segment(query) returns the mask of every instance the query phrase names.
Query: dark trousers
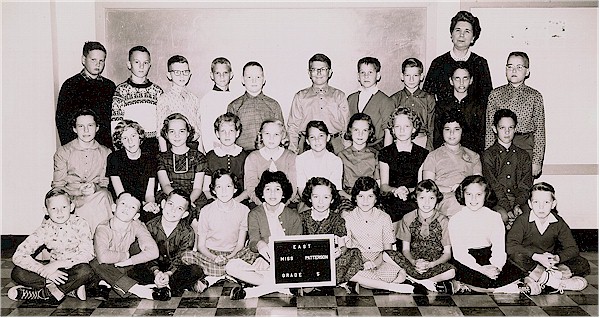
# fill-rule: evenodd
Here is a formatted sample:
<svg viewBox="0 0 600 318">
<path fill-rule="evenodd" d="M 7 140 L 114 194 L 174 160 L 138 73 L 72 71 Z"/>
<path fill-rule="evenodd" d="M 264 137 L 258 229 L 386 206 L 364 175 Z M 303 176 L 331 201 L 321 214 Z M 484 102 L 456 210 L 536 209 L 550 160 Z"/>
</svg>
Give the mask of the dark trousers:
<svg viewBox="0 0 600 318">
<path fill-rule="evenodd" d="M 75 290 L 80 286 L 90 283 L 93 279 L 94 273 L 89 264 L 84 263 L 75 265 L 69 269 L 60 268 L 59 270 L 65 272 L 68 276 L 67 281 L 63 284 L 56 286 L 64 295 L 71 291 Z M 11 273 L 11 277 L 14 282 L 20 285 L 36 288 L 42 288 L 46 287 L 46 279 L 38 274 L 34 272 L 15 266 Z M 47 261 L 42 263 L 48 263 Z"/>
<path fill-rule="evenodd" d="M 90 265 L 93 269 L 96 275 L 96 283 L 100 280 L 106 281 L 119 296 L 124 297 L 130 296 L 129 289 L 139 282 L 132 278 L 128 275 L 137 271 L 142 271 L 148 266 L 145 264 L 140 264 L 132 266 L 122 267 L 117 267 L 112 264 L 99 264 L 96 258 L 90 262 Z"/>
<path fill-rule="evenodd" d="M 522 271 L 511 262 L 507 261 L 496 279 L 492 279 L 485 275 L 462 264 L 454 259 L 450 262 L 456 267 L 456 275 L 455 279 L 461 282 L 474 286 L 484 288 L 498 288 L 509 284 L 525 276 L 526 276 Z M 487 265 L 491 265 L 489 261 L 492 255 L 491 246 L 479 249 L 469 249 L 469 253 L 474 257 L 477 263 L 482 266 Z"/>
<path fill-rule="evenodd" d="M 575 257 L 564 262 L 559 263 L 559 265 L 562 264 L 566 266 L 570 269 L 574 276 L 585 276 L 589 275 L 591 271 L 590 266 L 588 260 L 579 255 Z M 533 270 L 539 264 L 526 254 L 521 253 L 517 253 L 510 256 L 510 261 L 514 264 L 525 273 L 527 274 Z"/>
<path fill-rule="evenodd" d="M 206 276 L 199 265 L 182 265 L 177 267 L 177 269 L 169 279 L 169 286 L 173 295 L 176 296 L 180 295 L 185 289 L 192 290 L 192 286 L 194 286 L 197 280 L 204 278 Z M 129 272 L 129 277 L 143 284 L 150 284 L 154 283 L 154 275 L 149 266 L 139 266 L 133 271 Z"/>
</svg>

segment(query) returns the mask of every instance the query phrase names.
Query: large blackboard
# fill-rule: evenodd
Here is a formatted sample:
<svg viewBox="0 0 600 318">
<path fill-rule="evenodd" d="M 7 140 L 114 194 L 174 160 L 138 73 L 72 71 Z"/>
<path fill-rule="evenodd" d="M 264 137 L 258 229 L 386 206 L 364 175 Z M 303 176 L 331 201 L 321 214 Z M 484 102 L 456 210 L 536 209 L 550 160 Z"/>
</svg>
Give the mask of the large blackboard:
<svg viewBox="0 0 600 318">
<path fill-rule="evenodd" d="M 105 74 L 116 82 L 122 82 L 130 75 L 126 67 L 128 49 L 137 45 L 145 45 L 151 52 L 153 64 L 148 77 L 163 88 L 171 87 L 165 75 L 167 58 L 179 53 L 189 59 L 193 74 L 189 86 L 190 90 L 200 97 L 213 87 L 209 78 L 210 64 L 215 57 L 224 56 L 232 60 L 234 77 L 231 89 L 241 94 L 244 90 L 240 82 L 242 67 L 247 61 L 256 60 L 264 66 L 266 79 L 265 94 L 276 99 L 281 105 L 285 116 L 288 112 L 294 93 L 311 85 L 307 72 L 309 58 L 320 51 L 332 59 L 333 75 L 330 84 L 349 94 L 358 89 L 356 62 L 365 55 L 379 58 L 382 64 L 382 79 L 378 87 L 390 95 L 403 87 L 400 80 L 401 64 L 407 57 L 417 57 L 425 63 L 427 19 L 427 7 L 377 7 L 365 8 L 359 7 L 323 8 L 307 7 L 295 8 L 287 7 L 265 8 L 265 4 L 247 8 L 182 8 L 182 4 L 172 5 L 176 8 L 126 8 L 124 4 L 104 4 L 104 36 L 108 54 Z"/>
</svg>

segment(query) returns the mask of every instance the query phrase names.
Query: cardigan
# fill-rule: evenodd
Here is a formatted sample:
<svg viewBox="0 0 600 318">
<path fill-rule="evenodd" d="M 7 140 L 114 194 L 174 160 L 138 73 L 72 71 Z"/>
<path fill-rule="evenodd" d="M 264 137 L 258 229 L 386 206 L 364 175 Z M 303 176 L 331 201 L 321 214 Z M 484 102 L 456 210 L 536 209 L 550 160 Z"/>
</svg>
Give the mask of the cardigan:
<svg viewBox="0 0 600 318">
<path fill-rule="evenodd" d="M 268 243 L 271 235 L 265 210 L 262 204 L 261 204 L 249 212 L 248 217 L 249 248 L 254 252 L 258 252 L 257 244 L 260 240 Z M 283 212 L 278 217 L 286 235 L 302 235 L 303 231 L 302 222 L 299 215 L 296 211 L 284 206 Z"/>
<path fill-rule="evenodd" d="M 388 127 L 388 123 L 391 115 L 395 109 L 393 100 L 380 90 L 371 96 L 362 112 L 370 116 L 375 128 L 375 142 L 368 144 L 371 146 L 382 143 L 385 135 L 385 131 Z M 349 113 L 350 117 L 359 112 L 358 109 L 359 96 L 360 92 L 354 92 L 348 96 Z"/>
</svg>

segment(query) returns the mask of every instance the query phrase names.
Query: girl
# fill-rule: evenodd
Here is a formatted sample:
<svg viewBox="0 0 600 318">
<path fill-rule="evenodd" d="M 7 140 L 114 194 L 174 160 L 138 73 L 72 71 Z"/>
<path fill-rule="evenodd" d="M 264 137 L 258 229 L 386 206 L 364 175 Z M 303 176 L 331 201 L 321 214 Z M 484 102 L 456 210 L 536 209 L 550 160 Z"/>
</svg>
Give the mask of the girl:
<svg viewBox="0 0 600 318">
<path fill-rule="evenodd" d="M 463 208 L 450 219 L 448 229 L 454 257 L 453 263 L 456 268 L 456 281 L 448 291 L 466 291 L 470 289 L 480 292 L 509 292 L 520 293 L 519 286 L 515 283 L 524 274 L 511 262 L 506 262 L 507 256 L 505 249 L 505 229 L 500 214 L 484 206 L 490 194 L 490 189 L 484 177 L 476 175 L 465 177 L 456 190 L 456 198 Z"/>
<path fill-rule="evenodd" d="M 225 278 L 225 265 L 230 259 L 239 258 L 244 260 L 252 259 L 252 253 L 249 249 L 244 247 L 248 226 L 248 207 L 236 201 L 233 196 L 236 191 L 237 177 L 224 169 L 218 169 L 212 175 L 210 187 L 210 191 L 216 200 L 202 208 L 199 215 L 197 234 L 197 246 L 198 252 L 192 252 L 191 259 L 183 260 L 189 264 L 199 264 L 207 275 L 206 279 L 211 285 L 220 279 Z"/>
<path fill-rule="evenodd" d="M 271 237 L 279 237 L 287 235 L 302 235 L 302 223 L 297 212 L 285 206 L 285 202 L 291 198 L 293 192 L 292 185 L 282 171 L 272 172 L 268 170 L 263 172 L 260 181 L 255 189 L 255 194 L 263 203 L 252 210 L 248 216 L 248 226 L 249 242 L 248 246 L 253 253 L 253 257 L 245 260 L 239 259 L 233 259 L 228 262 L 225 268 L 228 275 L 257 286 L 250 288 L 244 288 L 244 283 L 239 287 L 234 287 L 231 291 L 230 298 L 234 300 L 257 297 L 277 291 L 277 287 L 265 281 L 264 275 L 272 274 L 269 270 L 271 259 L 268 246 Z M 282 292 L 290 294 L 289 289 Z"/>
<path fill-rule="evenodd" d="M 423 164 L 423 179 L 431 179 L 437 184 L 444 197 L 439 207 L 441 213 L 449 217 L 457 213 L 462 208 L 456 199 L 454 192 L 460 183 L 468 175 L 482 175 L 482 167 L 479 155 L 473 151 L 461 146 L 462 129 L 464 126 L 464 118 L 460 110 L 452 109 L 441 115 L 440 123 L 443 129 L 444 144 L 430 153 Z"/>
<path fill-rule="evenodd" d="M 144 223 L 154 217 L 160 210 L 159 206 L 155 202 L 156 180 L 155 176 L 157 169 L 157 164 L 156 157 L 152 156 L 148 151 L 143 151 L 140 147 L 145 137 L 144 129 L 137 122 L 129 120 L 121 120 L 116 126 L 113 135 L 113 144 L 117 150 L 109 155 L 106 174 L 110 179 L 111 184 L 117 198 L 123 192 L 130 193 L 142 203 L 143 208 L 140 214 L 139 219 Z"/>
<path fill-rule="evenodd" d="M 347 232 L 344 220 L 337 209 L 340 199 L 338 192 L 334 184 L 326 178 L 320 177 L 314 177 L 307 181 L 306 185 L 302 194 L 302 199 L 307 208 L 300 213 L 304 229 L 303 234 L 307 235 L 314 234 L 334 234 L 336 243 L 335 255 L 336 257 L 336 283 L 340 284 L 348 282 L 358 271 L 363 269 L 363 264 L 361 255 L 359 250 L 355 248 L 351 249 L 346 249 Z"/>
<path fill-rule="evenodd" d="M 415 191 L 411 193 L 411 200 L 417 201 L 418 209 L 405 215 L 402 219 L 397 230 L 397 238 L 402 240 L 402 253 L 412 266 L 405 267 L 407 274 L 432 291 L 436 291 L 435 283 L 452 279 L 455 275 L 455 270 L 453 266 L 447 263 L 451 258 L 451 246 L 447 228 L 448 224 L 448 218 L 440 213 L 436 206 L 443 199 L 443 195 L 432 180 L 423 180 L 417 184 Z"/>
<path fill-rule="evenodd" d="M 381 182 L 381 189 L 384 193 L 382 200 L 382 204 L 386 212 L 391 216 L 392 222 L 397 222 L 401 219 L 403 215 L 416 209 L 417 207 L 416 203 L 408 200 L 408 195 L 414 188 L 418 181 L 418 171 L 428 154 L 427 150 L 413 143 L 412 140 L 416 137 L 421 126 L 421 120 L 415 112 L 408 108 L 399 107 L 390 117 L 389 128 L 392 132 L 394 139 L 394 143 L 381 149 L 379 155 L 379 159 Z"/>
<path fill-rule="evenodd" d="M 249 197 L 248 191 L 244 190 L 243 182 L 244 178 L 244 164 L 248 153 L 235 143 L 240 134 L 242 128 L 240 120 L 237 115 L 230 113 L 226 113 L 219 116 L 214 123 L 214 131 L 219 141 L 220 147 L 216 147 L 206 154 L 209 170 L 214 172 L 219 169 L 225 169 L 230 173 L 235 176 L 238 181 L 235 185 L 236 191 L 234 199 L 238 202 L 246 202 Z M 205 182 L 204 189 L 207 189 L 211 183 L 211 178 L 209 176 L 204 178 Z M 212 196 L 210 191 L 204 193 L 208 196 Z"/>
<path fill-rule="evenodd" d="M 61 147 L 56 152 L 54 156 L 54 169 L 52 187 L 63 187 L 71 197 L 75 206 L 75 214 L 86 220 L 93 235 L 98 224 L 112 216 L 112 197 L 107 188 L 109 181 L 106 176 L 107 157 L 112 151 L 98 143 L 95 139 L 96 134 L 99 128 L 97 124 L 97 114 L 89 109 L 82 109 L 75 113 L 72 122 L 73 131 L 77 134 L 77 138 Z"/>
<path fill-rule="evenodd" d="M 158 179 L 162 190 L 157 194 L 157 201 L 161 201 L 166 198 L 174 189 L 181 189 L 190 194 L 191 207 L 189 210 L 190 214 L 186 222 L 191 222 L 192 227 L 196 230 L 197 226 L 198 212 L 202 206 L 206 205 L 207 199 L 202 191 L 205 173 L 207 169 L 206 157 L 199 151 L 188 147 L 187 143 L 193 140 L 194 129 L 185 116 L 179 113 L 170 114 L 165 120 L 161 132 L 161 136 L 167 140 L 171 146 L 166 152 L 159 153 L 158 158 Z"/>
<path fill-rule="evenodd" d="M 379 170 L 377 150 L 367 145 L 375 141 L 375 129 L 370 116 L 364 113 L 356 113 L 350 119 L 344 139 L 352 141 L 352 145 L 342 151 L 337 155 L 341 158 L 343 165 L 343 179 L 341 195 L 347 199 L 351 199 L 350 192 L 357 178 L 363 176 L 369 176 L 379 180 Z"/>
<path fill-rule="evenodd" d="M 312 120 L 307 124 L 305 133 L 306 139 L 309 149 L 296 157 L 296 165 L 298 193 L 302 193 L 307 182 L 311 177 L 320 176 L 332 181 L 336 188 L 341 189 L 343 165 L 341 159 L 331 152 L 332 147 L 330 143 L 331 137 L 327 127 L 323 121 L 316 121 Z"/>
<path fill-rule="evenodd" d="M 361 251 L 364 269 L 358 272 L 351 280 L 367 288 L 383 289 L 401 293 L 412 293 L 414 288 L 410 285 L 401 284 L 406 278 L 406 271 L 402 268 L 410 264 L 401 254 L 392 252 L 392 244 L 396 242 L 390 216 L 374 206 L 379 199 L 380 191 L 376 180 L 370 177 L 359 177 L 352 190 L 352 200 L 357 207 L 350 212 L 344 213 L 343 217 L 346 222 L 347 233 L 349 238 L 347 246 L 351 248 L 357 248 Z M 399 264 L 393 261 L 387 253 L 391 253 L 401 263 Z"/>
<path fill-rule="evenodd" d="M 267 120 L 262 123 L 257 139 L 258 149 L 250 153 L 246 159 L 244 166 L 244 185 L 249 196 L 253 203 L 260 206 L 262 203 L 255 191 L 256 186 L 258 185 L 262 174 L 265 170 L 274 171 L 282 171 L 294 186 L 291 198 L 294 199 L 296 194 L 296 154 L 284 148 L 289 142 L 283 123 L 278 120 Z"/>
</svg>

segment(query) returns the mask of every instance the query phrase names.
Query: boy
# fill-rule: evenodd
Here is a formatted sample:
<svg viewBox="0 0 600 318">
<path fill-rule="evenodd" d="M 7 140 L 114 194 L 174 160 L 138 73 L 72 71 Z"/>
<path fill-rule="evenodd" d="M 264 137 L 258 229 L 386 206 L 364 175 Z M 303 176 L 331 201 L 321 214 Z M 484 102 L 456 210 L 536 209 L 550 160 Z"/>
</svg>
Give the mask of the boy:
<svg viewBox="0 0 600 318">
<path fill-rule="evenodd" d="M 143 147 L 154 153 L 158 153 L 158 148 L 157 131 L 161 128 L 156 126 L 157 120 L 157 112 L 156 107 L 158 102 L 158 98 L 164 91 L 157 85 L 148 80 L 147 76 L 151 66 L 151 59 L 149 50 L 143 46 L 135 46 L 129 50 L 129 58 L 127 63 L 127 67 L 131 73 L 131 77 L 124 82 L 118 85 L 113 96 L 111 122 L 111 132 L 114 132 L 115 125 L 124 118 L 138 122 L 144 129 L 146 133 L 146 138 Z"/>
<path fill-rule="evenodd" d="M 89 108 L 95 111 L 99 117 L 98 121 L 99 131 L 97 138 L 98 142 L 109 149 L 113 148 L 110 128 L 111 106 L 113 95 L 116 87 L 114 82 L 106 78 L 101 75 L 105 67 L 106 49 L 101 43 L 92 41 L 84 43 L 81 61 L 83 68 L 81 72 L 66 80 L 61 87 L 58 98 L 55 121 L 61 145 L 64 145 L 76 138 L 71 128 L 70 121 L 72 114 L 82 108 Z"/>
<path fill-rule="evenodd" d="M 291 107 L 288 122 L 288 132 L 290 144 L 288 149 L 299 154 L 304 151 L 305 140 L 304 131 L 308 122 L 312 120 L 320 120 L 324 122 L 332 136 L 331 141 L 335 154 L 344 149 L 343 132 L 344 134 L 350 116 L 348 103 L 344 92 L 328 85 L 328 83 L 333 73 L 331 69 L 331 60 L 324 54 L 318 53 L 311 57 L 308 64 L 309 68 L 308 73 L 312 82 L 312 86 L 299 91 L 294 96 Z"/>
<path fill-rule="evenodd" d="M 391 144 L 392 138 L 387 127 L 387 123 L 395 108 L 393 101 L 384 93 L 378 89 L 377 84 L 381 78 L 380 69 L 381 71 L 381 63 L 377 58 L 371 57 L 364 57 L 359 60 L 357 64 L 358 72 L 358 80 L 361 86 L 360 90 L 348 96 L 349 114 L 351 116 L 357 113 L 364 113 L 370 116 L 375 128 L 375 141 L 369 145 L 378 150 L 385 146 Z"/>
<path fill-rule="evenodd" d="M 507 235 L 506 250 L 511 261 L 524 271 L 530 274 L 524 280 L 532 288 L 531 295 L 538 294 L 547 286 L 558 290 L 561 294 L 563 290 L 572 290 L 579 291 L 585 289 L 587 282 L 582 276 L 590 275 L 590 266 L 588 261 L 579 255 L 579 250 L 568 225 L 558 214 L 555 208 L 557 204 L 554 188 L 549 183 L 541 182 L 532 186 L 528 203 L 532 211 L 519 215 Z"/>
<path fill-rule="evenodd" d="M 517 124 L 517 117 L 515 113 L 507 109 L 499 109 L 494 115 L 494 125 L 493 130 L 497 135 L 497 141 L 491 146 L 484 151 L 482 161 L 482 172 L 496 196 L 497 202 L 493 210 L 501 214 L 503 222 L 509 229 L 516 217 L 524 211 L 529 211 L 527 201 L 533 181 L 531 173 L 531 160 L 527 152 L 512 143 L 515 133 L 515 128 Z"/>
<path fill-rule="evenodd" d="M 485 141 L 486 148 L 490 146 L 494 143 L 495 137 L 492 129 L 493 125 L 493 116 L 498 109 L 504 108 L 509 109 L 517 114 L 518 122 L 513 143 L 528 152 L 531 158 L 532 164 L 532 174 L 535 179 L 541 175 L 545 149 L 545 115 L 542 95 L 536 90 L 528 86 L 524 83 L 530 74 L 529 68 L 530 64 L 528 54 L 516 51 L 509 54 L 506 66 L 506 76 L 509 83 L 494 89 L 490 94 L 487 106 L 487 127 Z"/>
<path fill-rule="evenodd" d="M 236 143 L 248 152 L 256 149 L 255 143 L 258 133 L 263 122 L 268 119 L 273 119 L 283 121 L 283 116 L 281 108 L 277 101 L 263 94 L 262 89 L 265 83 L 264 72 L 261 64 L 254 61 L 247 62 L 243 69 L 243 74 L 242 83 L 246 89 L 246 93 L 231 102 L 227 107 L 227 111 L 236 115 L 240 118 L 243 131 Z"/>
<path fill-rule="evenodd" d="M 423 69 L 423 65 L 421 61 L 415 58 L 408 58 L 402 64 L 402 81 L 405 87 L 391 96 L 396 108 L 402 107 L 412 109 L 418 115 L 421 120 L 422 124 L 417 136 L 413 140 L 414 143 L 430 151 L 433 151 L 434 122 L 435 98 L 434 96 L 420 89 L 419 85 L 424 80 Z M 391 134 L 389 143 L 391 145 L 392 137 Z"/>
<path fill-rule="evenodd" d="M 214 84 L 212 90 L 205 94 L 200 101 L 200 106 L 199 111 L 202 115 L 201 132 L 204 149 L 207 153 L 219 145 L 219 141 L 214 134 L 213 124 L 217 117 L 225 113 L 229 104 L 235 97 L 229 90 L 230 81 L 234 77 L 230 61 L 223 57 L 217 57 L 212 61 L 210 77 Z"/>
<path fill-rule="evenodd" d="M 465 124 L 463 131 L 461 144 L 465 147 L 481 155 L 484 151 L 485 129 L 485 103 L 480 99 L 469 93 L 469 87 L 473 82 L 473 78 L 468 64 L 463 61 L 459 61 L 453 64 L 451 75 L 449 79 L 450 84 L 453 88 L 453 96 L 448 98 L 444 98 L 438 101 L 435 107 L 435 114 L 436 120 L 433 145 L 435 149 L 440 146 L 445 142 L 442 136 L 442 130 L 443 126 L 438 119 L 442 113 L 446 112 L 451 109 L 456 109 L 464 114 Z"/>
<path fill-rule="evenodd" d="M 180 297 L 186 289 L 201 292 L 209 285 L 204 279 L 205 275 L 200 265 L 188 265 L 184 264 L 182 257 L 193 249 L 195 242 L 195 232 L 188 223 L 179 221 L 188 216 L 190 204 L 189 194 L 180 189 L 175 189 L 161 202 L 162 214 L 147 222 L 147 228 L 153 238 L 157 243 L 159 251 L 159 258 L 149 262 L 145 268 L 136 274 L 139 281 L 149 284 L 154 283 L 160 289 L 166 288 L 170 290 L 169 296 L 160 300 L 168 300 L 171 296 Z"/>
<path fill-rule="evenodd" d="M 94 247 L 97 257 L 90 264 L 98 276 L 112 286 L 116 293 L 123 298 L 131 294 L 146 299 L 152 299 L 152 287 L 138 284 L 134 277 L 144 264 L 159 257 L 158 246 L 142 222 L 138 220 L 141 203 L 138 199 L 126 192 L 122 192 L 115 201 L 117 206 L 113 205 L 114 217 L 98 225 L 94 237 Z M 137 250 L 135 255 L 130 255 L 130 248 L 135 246 Z"/>
<path fill-rule="evenodd" d="M 192 142 L 188 144 L 189 147 L 203 152 L 201 133 L 200 129 L 201 123 L 199 108 L 199 98 L 186 88 L 192 75 L 187 58 L 180 55 L 174 55 L 168 59 L 167 64 L 168 71 L 166 75 L 172 85 L 171 89 L 158 97 L 157 109 L 157 117 L 156 128 L 162 128 L 165 119 L 170 115 L 174 113 L 180 113 L 186 116 L 195 130 L 195 135 Z M 158 135 L 159 147 L 161 152 L 167 151 L 167 142 L 162 136 Z"/>
<path fill-rule="evenodd" d="M 92 236 L 97 225 L 103 221 L 111 217 L 112 196 L 108 190 L 109 180 L 106 176 L 107 158 L 112 151 L 95 140 L 96 132 L 100 129 L 97 125 L 97 115 L 90 109 L 80 109 L 74 115 L 72 121 L 72 129 L 77 135 L 76 139 L 58 148 L 54 155 L 54 165 L 53 180 L 50 186 L 64 188 L 71 197 L 75 206 L 75 214 L 85 219 L 90 228 Z"/>
<path fill-rule="evenodd" d="M 72 214 L 75 208 L 75 204 L 71 200 L 67 192 L 61 188 L 53 188 L 45 195 L 45 218 L 40 226 L 19 245 L 13 256 L 12 260 L 15 266 L 12 271 L 11 277 L 18 285 L 9 289 L 8 296 L 11 300 L 32 300 L 61 301 L 67 293 L 81 300 L 86 300 L 85 285 L 91 281 L 94 274 L 92 269 L 88 263 L 94 258 L 91 232 L 87 223 L 84 219 Z M 31 256 L 44 245 L 50 252 L 50 261 L 37 261 Z"/>
</svg>

